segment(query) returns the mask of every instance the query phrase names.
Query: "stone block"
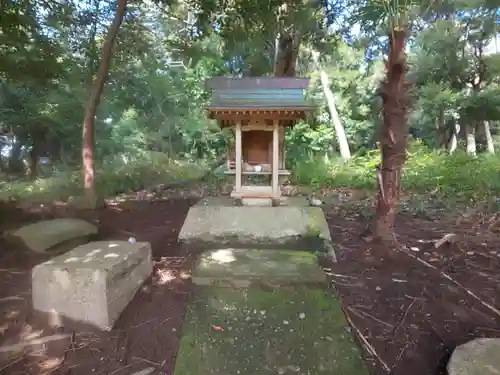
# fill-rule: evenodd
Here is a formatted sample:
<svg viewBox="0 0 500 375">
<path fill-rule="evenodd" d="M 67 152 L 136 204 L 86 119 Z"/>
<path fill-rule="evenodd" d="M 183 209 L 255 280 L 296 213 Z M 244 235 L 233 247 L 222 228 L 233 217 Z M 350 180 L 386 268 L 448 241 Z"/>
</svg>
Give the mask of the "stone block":
<svg viewBox="0 0 500 375">
<path fill-rule="evenodd" d="M 62 218 L 60 219 L 46 220 L 27 225 L 13 232 L 12 235 L 21 239 L 27 247 L 36 252 L 41 253 L 45 252 L 56 246 L 68 241 L 73 241 L 77 239 L 83 239 L 86 243 L 88 237 L 97 234 L 98 230 L 96 226 L 83 220 L 74 218 Z"/>
<path fill-rule="evenodd" d="M 326 284 L 327 280 L 323 269 L 319 266 L 317 257 L 309 252 L 281 250 L 241 249 L 226 248 L 207 251 L 201 254 L 196 264 L 192 277 L 193 283 L 199 285 L 233 285 L 250 284 L 254 283 L 271 286 L 301 284 Z"/>
<path fill-rule="evenodd" d="M 34 310 L 55 317 L 57 321 L 91 325 L 103 330 L 110 330 L 122 312 L 134 296 L 142 284 L 151 274 L 153 269 L 151 248 L 150 244 L 145 242 L 131 243 L 120 241 L 98 241 L 79 246 L 68 252 L 36 266 L 32 269 L 32 293 Z"/>
<path fill-rule="evenodd" d="M 478 338 L 461 345 L 456 348 L 453 353 L 448 364 L 447 369 L 449 375 L 496 375 L 500 374 L 500 338 Z"/>
<path fill-rule="evenodd" d="M 191 207 L 180 231 L 178 240 L 188 247 L 226 246 L 255 248 L 272 246 L 276 248 L 283 246 L 289 249 L 295 249 L 295 244 L 302 242 L 310 243 L 323 249 L 308 248 L 310 250 L 318 250 L 322 252 L 331 252 L 331 258 L 336 258 L 331 249 L 331 238 L 327 222 L 322 207 L 298 206 L 293 205 L 273 207 L 259 206 L 239 206 L 219 205 L 207 201 L 202 204 Z"/>
</svg>

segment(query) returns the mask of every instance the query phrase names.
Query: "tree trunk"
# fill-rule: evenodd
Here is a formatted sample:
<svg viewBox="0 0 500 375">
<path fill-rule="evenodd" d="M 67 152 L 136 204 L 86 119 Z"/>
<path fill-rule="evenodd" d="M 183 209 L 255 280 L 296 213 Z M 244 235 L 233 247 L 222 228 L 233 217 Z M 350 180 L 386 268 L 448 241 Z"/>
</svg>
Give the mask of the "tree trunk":
<svg viewBox="0 0 500 375">
<path fill-rule="evenodd" d="M 290 33 L 282 35 L 280 37 L 278 45 L 278 51 L 275 63 L 274 70 L 274 76 L 292 77 L 296 77 L 296 69 L 298 54 L 300 46 L 300 38 L 298 34 L 294 28 Z"/>
<path fill-rule="evenodd" d="M 336 133 L 337 139 L 339 145 L 339 149 L 342 159 L 347 160 L 351 158 L 351 155 L 348 142 L 345 134 L 345 130 L 338 113 L 336 109 L 335 100 L 332 91 L 330 90 L 328 77 L 325 71 L 321 71 L 320 76 L 323 89 L 326 100 L 329 110 L 332 122 Z"/>
<path fill-rule="evenodd" d="M 465 128 L 466 140 L 466 150 L 468 154 L 472 155 L 476 155 L 477 147 L 476 148 L 475 130 L 475 126 L 471 126 L 470 124 L 467 124 Z"/>
<path fill-rule="evenodd" d="M 493 140 L 491 133 L 491 131 L 489 121 L 483 121 L 484 130 L 487 146 L 488 153 L 493 154 L 495 154 L 495 152 Z"/>
<path fill-rule="evenodd" d="M 29 153 L 30 162 L 29 163 L 29 177 L 34 180 L 38 177 L 38 171 L 39 153 L 39 149 L 38 140 L 34 138 L 33 142 L 32 147 Z"/>
<path fill-rule="evenodd" d="M 378 165 L 376 171 L 378 187 L 378 200 L 372 238 L 392 247 L 396 243 L 394 231 L 394 223 L 400 192 L 400 180 L 402 168 L 406 158 L 407 137 L 408 129 L 407 119 L 408 97 L 408 86 L 404 79 L 407 68 L 406 56 L 404 51 L 406 39 L 406 29 L 394 29 L 389 34 L 389 52 L 386 65 L 387 73 L 386 80 L 382 83 L 380 93 L 383 100 L 383 121 L 379 135 L 379 139 L 381 150 L 382 164 Z"/>
<path fill-rule="evenodd" d="M 453 127 L 451 135 L 449 139 L 448 146 L 448 152 L 450 155 L 454 152 L 456 151 L 458 144 L 458 138 L 460 131 L 460 124 L 455 120 L 456 121 L 453 125 Z"/>
<path fill-rule="evenodd" d="M 127 0 L 117 0 L 116 10 L 114 18 L 107 35 L 102 48 L 99 67 L 89 98 L 86 105 L 83 123 L 82 148 L 83 173 L 85 194 L 88 199 L 89 204 L 97 205 L 97 199 L 94 182 L 94 163 L 93 156 L 95 115 L 100 102 L 102 91 L 108 75 L 113 46 L 125 13 L 126 9 Z"/>
<path fill-rule="evenodd" d="M 440 112 L 438 118 L 436 119 L 435 132 L 436 130 L 435 137 L 435 149 L 438 150 L 446 146 L 446 130 L 445 125 L 446 125 L 444 113 L 444 111 L 441 107 Z"/>
<path fill-rule="evenodd" d="M 330 87 L 329 79 L 327 73 L 319 67 L 319 52 L 313 50 L 312 55 L 313 59 L 316 65 L 320 70 L 320 79 L 323 90 L 325 97 L 326 102 L 329 110 L 332 122 L 335 130 L 337 139 L 339 146 L 339 150 L 341 154 L 342 159 L 347 160 L 351 158 L 351 155 L 348 142 L 345 134 L 345 130 L 337 110 L 336 111 L 335 99 Z"/>
<path fill-rule="evenodd" d="M 15 174 L 19 174 L 23 173 L 24 168 L 21 155 L 22 153 L 22 146 L 21 142 L 17 141 L 12 145 L 12 149 L 11 154 L 8 161 L 8 167 L 9 173 Z"/>
</svg>

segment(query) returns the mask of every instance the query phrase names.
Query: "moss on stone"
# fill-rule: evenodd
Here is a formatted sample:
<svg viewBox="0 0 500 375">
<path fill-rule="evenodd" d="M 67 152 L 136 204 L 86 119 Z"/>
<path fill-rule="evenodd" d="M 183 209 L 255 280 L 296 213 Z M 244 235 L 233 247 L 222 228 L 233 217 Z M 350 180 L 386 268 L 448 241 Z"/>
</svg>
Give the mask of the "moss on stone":
<svg viewBox="0 0 500 375">
<path fill-rule="evenodd" d="M 324 212 L 320 207 L 308 207 L 304 208 L 306 219 L 307 217 L 307 230 L 308 236 L 313 237 L 320 237 L 329 240 L 329 232 L 327 238 L 325 231 L 328 231 L 328 227 L 326 226 Z"/>
<path fill-rule="evenodd" d="M 366 375 L 367 371 L 338 302 L 324 289 L 301 286 L 264 290 L 254 287 L 239 289 L 208 287 L 198 287 L 196 295 L 188 310 L 174 375 L 223 374 L 268 375 L 275 374 L 325 374 Z"/>
<path fill-rule="evenodd" d="M 207 285 L 227 282 L 228 284 L 245 281 L 249 283 L 256 282 L 273 285 L 303 283 L 325 283 L 326 279 L 323 271 L 318 265 L 317 258 L 313 253 L 298 251 L 275 250 L 235 249 L 229 248 L 206 252 L 200 257 L 193 272 L 193 280 L 195 284 Z"/>
<path fill-rule="evenodd" d="M 81 219 L 71 218 L 58 218 L 60 219 L 47 220 L 41 221 L 27 225 L 13 232 L 12 235 L 21 239 L 27 247 L 36 252 L 43 253 L 61 244 L 68 250 L 70 249 L 63 244 L 76 239 L 78 243 L 86 243 L 89 237 L 98 233 L 98 228 L 94 225 Z M 82 239 L 84 242 L 78 242 L 78 239 Z"/>
</svg>

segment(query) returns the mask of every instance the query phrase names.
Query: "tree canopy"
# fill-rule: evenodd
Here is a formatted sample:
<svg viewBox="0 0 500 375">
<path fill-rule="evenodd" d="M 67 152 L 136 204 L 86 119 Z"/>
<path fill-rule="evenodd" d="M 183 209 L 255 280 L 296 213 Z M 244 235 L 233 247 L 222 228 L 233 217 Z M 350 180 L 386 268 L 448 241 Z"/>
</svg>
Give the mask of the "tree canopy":
<svg viewBox="0 0 500 375">
<path fill-rule="evenodd" d="M 388 24 L 408 26 L 408 44 L 405 50 L 408 57 L 410 90 L 409 134 L 431 149 L 455 151 L 463 141 L 465 150 L 472 154 L 495 149 L 500 118 L 500 65 L 498 31 L 500 12 L 494 0 L 472 0 L 429 2 L 422 1 L 344 0 L 332 1 L 310 0 L 272 1 L 242 0 L 192 0 L 185 2 L 161 1 L 129 2 L 113 50 L 108 77 L 95 118 L 95 158 L 98 164 L 121 155 L 134 158 L 153 152 L 190 159 L 213 159 L 225 152 L 226 136 L 206 117 L 203 109 L 209 97 L 203 82 L 213 76 L 298 75 L 312 78 L 308 94 L 318 106 L 313 119 L 296 127 L 287 134 L 288 161 L 293 163 L 320 155 L 335 156 L 339 145 L 321 83 L 321 71 L 326 73 L 336 109 L 352 153 L 360 155 L 375 147 L 381 118 L 380 82 L 384 76 L 388 45 Z M 116 2 L 107 0 L 64 1 L 14 0 L 4 4 L 0 37 L 0 119 L 3 147 L 1 169 L 6 174 L 25 174 L 27 169 L 36 177 L 38 159 L 45 156 L 55 165 L 79 166 L 84 107 L 98 70 L 101 50 L 116 9 Z M 320 60 L 314 62 L 315 52 Z"/>
</svg>

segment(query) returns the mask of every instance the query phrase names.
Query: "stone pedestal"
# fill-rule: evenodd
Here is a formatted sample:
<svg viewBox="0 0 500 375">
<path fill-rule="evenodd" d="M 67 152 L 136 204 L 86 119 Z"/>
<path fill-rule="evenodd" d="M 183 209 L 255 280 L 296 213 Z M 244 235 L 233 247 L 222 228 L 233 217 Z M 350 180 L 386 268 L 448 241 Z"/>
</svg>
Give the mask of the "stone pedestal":
<svg viewBox="0 0 500 375">
<path fill-rule="evenodd" d="M 327 254 L 333 261 L 335 257 L 331 243 L 331 238 L 328 226 L 323 210 L 319 207 L 309 207 L 304 200 L 303 204 L 274 207 L 268 206 L 234 206 L 231 202 L 225 204 L 222 199 L 204 199 L 190 209 L 178 237 L 180 243 L 184 245 L 186 249 L 206 250 L 215 246 L 256 248 L 280 248 L 311 251 Z"/>
<path fill-rule="evenodd" d="M 132 244 L 122 241 L 99 241 L 80 246 L 66 253 L 34 267 L 32 271 L 32 286 L 33 306 L 35 311 L 48 314 L 57 321 L 84 324 L 89 324 L 102 330 L 110 330 L 124 309 L 133 298 L 143 282 L 151 275 L 153 269 L 150 243 L 136 243 Z"/>
</svg>

